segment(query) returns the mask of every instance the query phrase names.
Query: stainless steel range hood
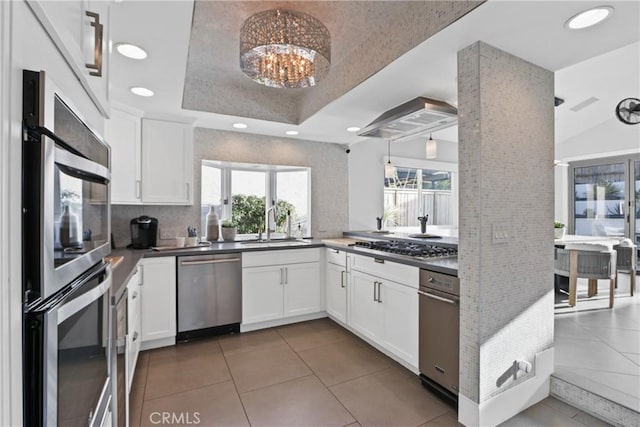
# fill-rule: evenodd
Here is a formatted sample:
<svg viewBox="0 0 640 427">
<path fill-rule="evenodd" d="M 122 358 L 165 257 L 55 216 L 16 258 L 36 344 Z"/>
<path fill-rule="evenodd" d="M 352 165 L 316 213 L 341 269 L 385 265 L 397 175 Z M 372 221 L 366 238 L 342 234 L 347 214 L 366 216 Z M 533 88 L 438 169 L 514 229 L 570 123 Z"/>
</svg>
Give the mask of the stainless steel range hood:
<svg viewBox="0 0 640 427">
<path fill-rule="evenodd" d="M 426 134 L 457 124 L 457 109 L 445 102 L 423 97 L 418 97 L 382 114 L 360 132 L 358 136 L 378 137 L 393 141 Z"/>
</svg>

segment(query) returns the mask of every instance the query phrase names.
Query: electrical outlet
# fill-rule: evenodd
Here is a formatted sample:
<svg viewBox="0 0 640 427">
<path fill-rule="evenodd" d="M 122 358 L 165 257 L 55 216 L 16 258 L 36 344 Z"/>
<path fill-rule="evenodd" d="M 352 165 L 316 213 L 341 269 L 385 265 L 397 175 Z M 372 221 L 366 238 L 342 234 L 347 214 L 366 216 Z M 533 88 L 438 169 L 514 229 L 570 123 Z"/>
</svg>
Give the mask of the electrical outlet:
<svg viewBox="0 0 640 427">
<path fill-rule="evenodd" d="M 492 242 L 495 244 L 506 243 L 510 238 L 510 233 L 507 224 L 502 223 L 498 224 L 492 224 Z"/>
<path fill-rule="evenodd" d="M 176 230 L 174 229 L 166 228 L 168 229 L 162 228 L 161 227 L 160 234 L 160 239 L 164 240 L 175 239 L 176 235 Z"/>
</svg>

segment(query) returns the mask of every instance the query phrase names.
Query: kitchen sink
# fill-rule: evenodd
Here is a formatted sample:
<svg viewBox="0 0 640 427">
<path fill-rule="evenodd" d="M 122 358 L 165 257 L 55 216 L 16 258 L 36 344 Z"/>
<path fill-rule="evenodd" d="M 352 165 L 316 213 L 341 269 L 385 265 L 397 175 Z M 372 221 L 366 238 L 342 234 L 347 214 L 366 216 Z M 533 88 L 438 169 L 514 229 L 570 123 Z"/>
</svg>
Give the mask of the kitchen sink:
<svg viewBox="0 0 640 427">
<path fill-rule="evenodd" d="M 311 243 L 310 241 L 300 240 L 274 240 L 270 241 L 249 241 L 241 242 L 242 245 L 246 247 L 279 247 L 298 246 L 302 246 L 307 245 Z"/>
</svg>

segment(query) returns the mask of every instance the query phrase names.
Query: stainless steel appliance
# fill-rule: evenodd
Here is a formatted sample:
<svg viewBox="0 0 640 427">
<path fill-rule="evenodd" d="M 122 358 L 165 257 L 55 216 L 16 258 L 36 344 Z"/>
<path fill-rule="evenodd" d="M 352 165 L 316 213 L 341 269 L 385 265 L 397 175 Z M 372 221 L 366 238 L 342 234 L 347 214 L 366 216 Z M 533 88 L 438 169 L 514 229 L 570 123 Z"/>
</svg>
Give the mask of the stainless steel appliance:
<svg viewBox="0 0 640 427">
<path fill-rule="evenodd" d="M 110 237 L 109 150 L 106 144 L 84 124 L 81 118 L 68 107 L 52 82 L 46 78 L 44 72 L 24 71 L 23 76 L 23 243 L 23 262 L 25 302 L 30 303 L 49 298 L 110 253 Z"/>
<path fill-rule="evenodd" d="M 457 256 L 457 248 L 440 245 L 436 245 L 393 240 L 382 240 L 380 241 L 359 241 L 355 243 L 356 247 L 397 254 L 410 256 L 414 258 L 425 259 L 437 257 Z"/>
<path fill-rule="evenodd" d="M 113 372 L 112 391 L 113 389 L 112 405 L 112 409 L 116 422 L 116 426 L 127 426 L 127 415 L 129 404 L 129 397 L 127 391 L 126 368 L 126 363 L 128 324 L 128 291 L 126 287 L 119 295 L 112 296 L 112 319 L 113 341 L 111 349 L 113 355 L 111 372 Z"/>
<path fill-rule="evenodd" d="M 111 283 L 111 269 L 101 259 L 110 253 L 110 231 L 109 148 L 86 124 L 45 73 L 25 70 L 23 74 L 22 221 L 23 320 L 24 416 L 27 425 L 48 426 L 81 424 L 100 425 L 109 417 L 111 401 L 111 331 L 109 294 Z"/>
<path fill-rule="evenodd" d="M 242 280 L 241 253 L 231 253 L 229 254 L 177 257 L 178 266 L 177 273 L 177 292 L 178 340 L 187 340 L 202 335 L 235 332 L 239 332 L 239 324 L 242 319 Z"/>
<path fill-rule="evenodd" d="M 158 219 L 143 215 L 139 217 L 135 218 L 130 221 L 130 228 L 132 241 L 131 246 L 135 249 L 147 249 L 157 245 Z"/>
<path fill-rule="evenodd" d="M 109 291 L 111 284 L 111 270 L 108 264 L 99 264 L 86 272 L 53 297 L 32 307 L 25 313 L 24 336 L 24 410 L 25 426 L 101 425 L 110 412 L 111 386 L 109 367 L 110 355 Z"/>
<path fill-rule="evenodd" d="M 457 277 L 421 269 L 419 279 L 419 369 L 423 383 L 439 392 L 445 397 L 457 403 L 459 375 L 459 308 L 460 294 L 459 281 Z"/>
</svg>

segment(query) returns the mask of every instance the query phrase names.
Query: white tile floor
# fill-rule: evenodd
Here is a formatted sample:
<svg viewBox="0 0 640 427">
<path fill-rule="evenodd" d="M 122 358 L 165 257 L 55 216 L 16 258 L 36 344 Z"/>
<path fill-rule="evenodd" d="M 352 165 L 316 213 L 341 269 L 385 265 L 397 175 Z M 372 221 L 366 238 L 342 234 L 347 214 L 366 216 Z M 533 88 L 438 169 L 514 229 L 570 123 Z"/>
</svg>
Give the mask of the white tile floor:
<svg viewBox="0 0 640 427">
<path fill-rule="evenodd" d="M 587 299 L 587 281 L 580 279 L 578 283 L 578 301 L 575 307 L 568 307 L 566 295 L 556 295 L 555 316 L 555 369 L 554 376 L 640 413 L 640 288 L 632 298 L 629 293 L 629 274 L 620 274 L 613 310 L 608 308 L 609 288 L 608 281 L 599 281 L 598 292 L 596 296 Z"/>
</svg>

